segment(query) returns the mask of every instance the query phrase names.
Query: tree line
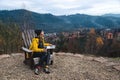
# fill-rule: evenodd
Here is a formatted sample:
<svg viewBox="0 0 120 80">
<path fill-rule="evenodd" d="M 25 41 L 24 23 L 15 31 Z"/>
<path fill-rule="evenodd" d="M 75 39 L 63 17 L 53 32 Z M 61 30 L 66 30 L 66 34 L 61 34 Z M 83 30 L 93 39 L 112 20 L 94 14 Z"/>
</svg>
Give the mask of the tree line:
<svg viewBox="0 0 120 80">
<path fill-rule="evenodd" d="M 16 24 L 14 23 L 8 23 L 6 24 L 1 21 L 0 22 L 0 54 L 4 54 L 2 53 L 7 54 L 9 54 L 15 52 L 20 52 L 20 48 L 22 44 L 20 27 Z"/>
<path fill-rule="evenodd" d="M 58 34 L 55 38 L 53 37 L 54 38 L 49 37 L 48 40 L 48 41 L 53 43 L 57 46 L 56 47 L 55 51 L 57 52 L 61 51 L 66 52 L 76 53 L 85 54 L 91 54 L 107 56 L 118 56 L 116 57 L 120 56 L 119 52 L 120 46 L 120 36 L 118 37 L 114 35 L 114 38 L 110 40 L 109 39 L 105 39 L 104 37 L 99 34 L 99 32 L 98 32 L 93 29 L 91 31 L 84 34 L 80 35 L 80 37 L 77 36 L 73 34 L 70 34 L 69 37 L 67 37 L 63 34 Z M 21 31 L 20 26 L 15 23 L 3 23 L 1 20 L 0 23 L 0 54 L 8 54 L 16 52 L 21 52 L 21 50 L 20 50 L 22 45 L 24 45 L 22 39 Z"/>
<path fill-rule="evenodd" d="M 64 34 L 60 34 L 58 35 L 59 39 L 54 42 L 57 46 L 55 51 L 58 52 L 62 51 L 63 52 L 79 53 L 82 54 L 93 54 L 99 56 L 105 56 L 114 57 L 118 57 L 120 56 L 119 51 L 120 53 L 120 39 L 117 38 L 120 38 L 120 35 L 119 37 L 114 34 L 114 37 L 111 39 L 107 39 L 107 37 L 104 37 L 99 34 L 99 32 L 98 32 L 93 29 L 91 29 L 91 30 L 83 35 L 80 36 L 82 37 L 71 35 L 67 36 L 67 38 Z"/>
</svg>

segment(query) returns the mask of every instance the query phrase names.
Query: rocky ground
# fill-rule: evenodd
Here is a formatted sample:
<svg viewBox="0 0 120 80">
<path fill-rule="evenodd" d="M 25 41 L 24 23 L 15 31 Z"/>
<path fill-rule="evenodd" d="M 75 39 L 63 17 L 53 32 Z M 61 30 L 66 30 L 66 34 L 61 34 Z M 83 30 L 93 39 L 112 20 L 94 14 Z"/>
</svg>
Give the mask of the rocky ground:
<svg viewBox="0 0 120 80">
<path fill-rule="evenodd" d="M 91 56 L 78 55 L 74 55 L 67 53 L 67 55 L 63 53 L 57 53 L 55 56 L 54 61 L 54 65 L 50 66 L 51 72 L 50 74 L 46 74 L 43 72 L 40 73 L 40 75 L 35 75 L 33 71 L 29 67 L 24 64 L 23 65 L 24 56 L 23 54 L 15 55 L 14 54 L 3 58 L 0 57 L 0 80 L 120 80 L 120 70 L 119 72 L 120 66 L 120 59 L 107 58 Z"/>
</svg>

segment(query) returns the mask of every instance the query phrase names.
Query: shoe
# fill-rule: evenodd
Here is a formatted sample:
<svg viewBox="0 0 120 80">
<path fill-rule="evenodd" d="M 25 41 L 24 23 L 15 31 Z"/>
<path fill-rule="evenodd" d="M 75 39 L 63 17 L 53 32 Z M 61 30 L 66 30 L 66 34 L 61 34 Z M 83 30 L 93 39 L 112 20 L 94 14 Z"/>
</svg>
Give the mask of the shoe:
<svg viewBox="0 0 120 80">
<path fill-rule="evenodd" d="M 38 75 L 40 74 L 40 67 L 36 67 L 38 68 L 35 68 L 34 72 L 37 76 Z"/>
<path fill-rule="evenodd" d="M 45 68 L 44 71 L 45 73 L 49 74 L 50 73 L 49 68 Z"/>
</svg>

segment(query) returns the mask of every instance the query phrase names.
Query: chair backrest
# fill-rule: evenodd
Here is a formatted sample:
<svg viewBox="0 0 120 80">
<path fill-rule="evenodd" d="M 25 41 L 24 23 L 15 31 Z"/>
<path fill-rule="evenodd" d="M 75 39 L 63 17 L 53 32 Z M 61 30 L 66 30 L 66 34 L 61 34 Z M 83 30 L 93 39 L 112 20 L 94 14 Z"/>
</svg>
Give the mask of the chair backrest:
<svg viewBox="0 0 120 80">
<path fill-rule="evenodd" d="M 34 30 L 24 30 L 22 33 L 22 38 L 24 43 L 24 47 L 29 48 L 30 44 L 31 44 L 32 38 L 34 38 L 36 36 Z"/>
</svg>

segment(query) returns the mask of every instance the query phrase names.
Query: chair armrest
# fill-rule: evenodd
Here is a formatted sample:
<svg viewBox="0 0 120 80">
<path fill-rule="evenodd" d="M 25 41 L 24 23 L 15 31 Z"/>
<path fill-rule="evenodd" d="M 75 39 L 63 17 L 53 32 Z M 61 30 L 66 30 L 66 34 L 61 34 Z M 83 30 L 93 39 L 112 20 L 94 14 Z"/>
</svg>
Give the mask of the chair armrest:
<svg viewBox="0 0 120 80">
<path fill-rule="evenodd" d="M 30 50 L 24 47 L 22 47 L 22 50 L 28 53 L 31 53 L 33 51 L 31 50 Z"/>
</svg>

